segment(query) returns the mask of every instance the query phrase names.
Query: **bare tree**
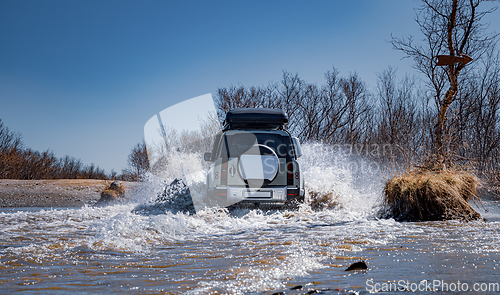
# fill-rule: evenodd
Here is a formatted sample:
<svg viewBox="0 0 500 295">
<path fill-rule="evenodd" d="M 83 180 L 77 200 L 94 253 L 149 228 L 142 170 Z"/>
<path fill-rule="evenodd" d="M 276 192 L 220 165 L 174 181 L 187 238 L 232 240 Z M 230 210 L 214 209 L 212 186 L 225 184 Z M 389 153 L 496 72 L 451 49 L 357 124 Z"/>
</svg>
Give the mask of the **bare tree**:
<svg viewBox="0 0 500 295">
<path fill-rule="evenodd" d="M 231 86 L 228 88 L 219 88 L 217 91 L 217 97 L 215 101 L 216 107 L 219 111 L 219 118 L 222 122 L 227 111 L 236 108 L 245 108 L 268 107 L 272 108 L 277 107 L 276 102 L 270 99 L 273 95 L 272 94 L 275 90 L 275 85 L 272 84 L 267 87 L 257 87 L 253 86 L 249 88 L 242 85 L 237 87 Z"/>
<path fill-rule="evenodd" d="M 450 150 L 445 149 L 444 138 L 450 138 L 450 134 L 446 134 L 447 113 L 450 106 L 455 100 L 461 84 L 463 80 L 465 65 L 470 59 L 468 55 L 472 56 L 476 59 L 486 52 L 494 45 L 497 34 L 486 34 L 486 25 L 481 23 L 483 17 L 496 9 L 481 11 L 477 10 L 481 3 L 488 0 L 423 0 L 422 7 L 418 10 L 416 20 L 424 36 L 423 44 L 416 44 L 412 36 L 405 38 L 397 38 L 393 37 L 391 42 L 394 48 L 405 53 L 407 57 L 413 58 L 415 62 L 415 68 L 425 75 L 427 79 L 427 84 L 435 101 L 437 112 L 435 124 L 434 137 L 435 152 L 440 160 L 444 160 L 445 156 Z M 461 61 L 444 67 L 438 66 L 435 59 L 439 55 L 447 55 L 451 57 L 462 57 Z"/>
<path fill-rule="evenodd" d="M 468 158 L 476 160 L 478 172 L 482 174 L 489 173 L 493 170 L 498 170 L 500 146 L 500 57 L 498 51 L 493 50 L 479 60 L 480 66 L 473 72 L 469 73 L 469 78 L 457 96 L 457 104 L 452 110 L 454 115 L 453 119 L 456 131 L 457 142 L 460 147 L 459 151 L 459 155 Z"/>
<path fill-rule="evenodd" d="M 5 152 L 22 148 L 22 142 L 21 135 L 17 133 L 10 131 L 10 129 L 6 126 L 4 124 L 0 118 L 0 151 Z"/>
<path fill-rule="evenodd" d="M 365 84 L 359 77 L 357 73 L 352 73 L 349 77 L 341 79 L 340 83 L 343 95 L 345 96 L 345 104 L 347 107 L 347 123 L 342 133 L 344 142 L 355 144 L 356 143 L 362 143 L 366 125 L 364 123 L 368 119 L 367 115 L 369 114 L 370 107 L 368 104 L 368 92 Z"/>
<path fill-rule="evenodd" d="M 288 130 L 297 134 L 301 132 L 301 127 L 297 125 L 300 122 L 299 105 L 302 99 L 302 94 L 305 82 L 299 78 L 298 74 L 292 74 L 283 70 L 282 80 L 280 85 L 273 88 L 277 91 L 277 95 L 272 96 L 272 100 L 277 101 L 276 105 L 287 113 L 289 117 Z"/>
<path fill-rule="evenodd" d="M 348 104 L 346 104 L 346 97 L 342 94 L 341 79 L 338 71 L 334 67 L 332 71 L 328 71 L 325 74 L 326 83 L 323 87 L 323 94 L 328 106 L 326 110 L 327 115 L 325 119 L 325 129 L 323 133 L 323 137 L 325 141 L 330 143 L 334 142 L 337 131 L 345 126 L 349 122 L 345 119 L 345 115 L 349 109 Z"/>
<path fill-rule="evenodd" d="M 378 128 L 377 143 L 385 143 L 393 145 L 399 151 L 406 154 L 403 157 L 412 158 L 407 160 L 413 160 L 415 156 L 418 156 L 420 148 L 424 142 L 422 134 L 423 130 L 421 124 L 422 114 L 422 110 L 418 108 L 418 102 L 421 98 L 417 97 L 416 93 L 415 80 L 407 75 L 400 79 L 397 78 L 395 69 L 390 67 L 378 75 L 377 91 L 376 95 L 380 103 L 379 107 L 377 127 Z"/>
<path fill-rule="evenodd" d="M 122 173 L 127 180 L 138 181 L 149 169 L 149 163 L 147 151 L 146 147 L 146 143 L 143 141 L 133 147 L 128 157 L 128 167 Z"/>
</svg>

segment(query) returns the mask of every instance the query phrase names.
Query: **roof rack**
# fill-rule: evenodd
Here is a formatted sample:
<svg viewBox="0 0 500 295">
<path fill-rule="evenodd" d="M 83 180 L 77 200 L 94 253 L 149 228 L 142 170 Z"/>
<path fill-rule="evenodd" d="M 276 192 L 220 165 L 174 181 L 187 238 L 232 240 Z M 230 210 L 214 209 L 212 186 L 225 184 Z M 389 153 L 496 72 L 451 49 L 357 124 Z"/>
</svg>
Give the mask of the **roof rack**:
<svg viewBox="0 0 500 295">
<path fill-rule="evenodd" d="M 238 108 L 230 110 L 226 115 L 226 118 L 224 122 L 224 130 L 241 129 L 263 129 L 270 130 L 283 129 L 284 125 L 288 123 L 288 116 L 283 110 L 266 108 Z"/>
</svg>

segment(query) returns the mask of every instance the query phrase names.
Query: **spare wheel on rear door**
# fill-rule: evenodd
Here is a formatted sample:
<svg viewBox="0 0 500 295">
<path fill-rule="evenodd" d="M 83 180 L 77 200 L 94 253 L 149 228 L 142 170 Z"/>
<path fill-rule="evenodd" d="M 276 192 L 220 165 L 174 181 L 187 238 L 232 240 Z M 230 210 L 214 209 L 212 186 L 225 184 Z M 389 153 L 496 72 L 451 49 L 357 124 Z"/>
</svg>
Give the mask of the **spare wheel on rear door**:
<svg viewBox="0 0 500 295">
<path fill-rule="evenodd" d="M 239 157 L 238 170 L 239 174 L 245 182 L 253 187 L 256 186 L 262 186 L 266 185 L 274 180 L 278 173 L 279 167 L 279 162 L 278 157 L 274 151 L 268 146 L 260 144 L 254 145 Z"/>
</svg>

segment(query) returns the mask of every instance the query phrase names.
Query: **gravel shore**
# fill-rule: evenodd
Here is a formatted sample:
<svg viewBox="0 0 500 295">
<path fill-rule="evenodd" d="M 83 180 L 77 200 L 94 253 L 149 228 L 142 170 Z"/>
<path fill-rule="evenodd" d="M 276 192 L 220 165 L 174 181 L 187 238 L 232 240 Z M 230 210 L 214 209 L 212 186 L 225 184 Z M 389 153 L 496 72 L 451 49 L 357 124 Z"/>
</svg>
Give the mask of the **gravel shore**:
<svg viewBox="0 0 500 295">
<path fill-rule="evenodd" d="M 0 207 L 80 207 L 86 204 L 91 205 L 97 202 L 100 198 L 101 192 L 113 181 L 84 179 L 35 180 L 22 180 L 0 179 Z M 120 182 L 127 190 L 135 187 L 138 183 L 128 182 Z"/>
</svg>

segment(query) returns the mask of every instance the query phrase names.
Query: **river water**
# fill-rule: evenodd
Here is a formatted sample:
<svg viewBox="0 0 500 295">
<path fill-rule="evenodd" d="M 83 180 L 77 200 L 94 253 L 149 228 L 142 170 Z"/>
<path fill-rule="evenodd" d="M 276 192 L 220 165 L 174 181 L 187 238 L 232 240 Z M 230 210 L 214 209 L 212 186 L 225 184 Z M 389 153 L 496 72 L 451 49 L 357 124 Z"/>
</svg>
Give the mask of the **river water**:
<svg viewBox="0 0 500 295">
<path fill-rule="evenodd" d="M 384 175 L 373 166 L 366 170 L 363 160 L 318 152 L 318 146 L 305 146 L 301 165 L 309 187 L 334 192 L 336 205 L 313 211 L 307 204 L 295 211 L 225 210 L 208 210 L 194 214 L 168 211 L 154 215 L 132 213 L 137 206 L 154 200 L 157 182 L 152 181 L 128 203 L 100 208 L 12 208 L 0 210 L 0 294 L 19 292 L 38 294 L 100 294 L 109 293 L 144 294 L 302 294 L 317 292 L 324 294 L 364 294 L 377 291 L 381 293 L 417 292 L 421 294 L 435 294 L 447 291 L 455 293 L 484 294 L 500 292 L 500 207 L 497 201 L 487 201 L 476 209 L 488 220 L 465 223 L 457 221 L 429 222 L 401 222 L 377 218 Z M 368 270 L 344 271 L 349 265 L 360 260 L 367 261 Z"/>
</svg>

